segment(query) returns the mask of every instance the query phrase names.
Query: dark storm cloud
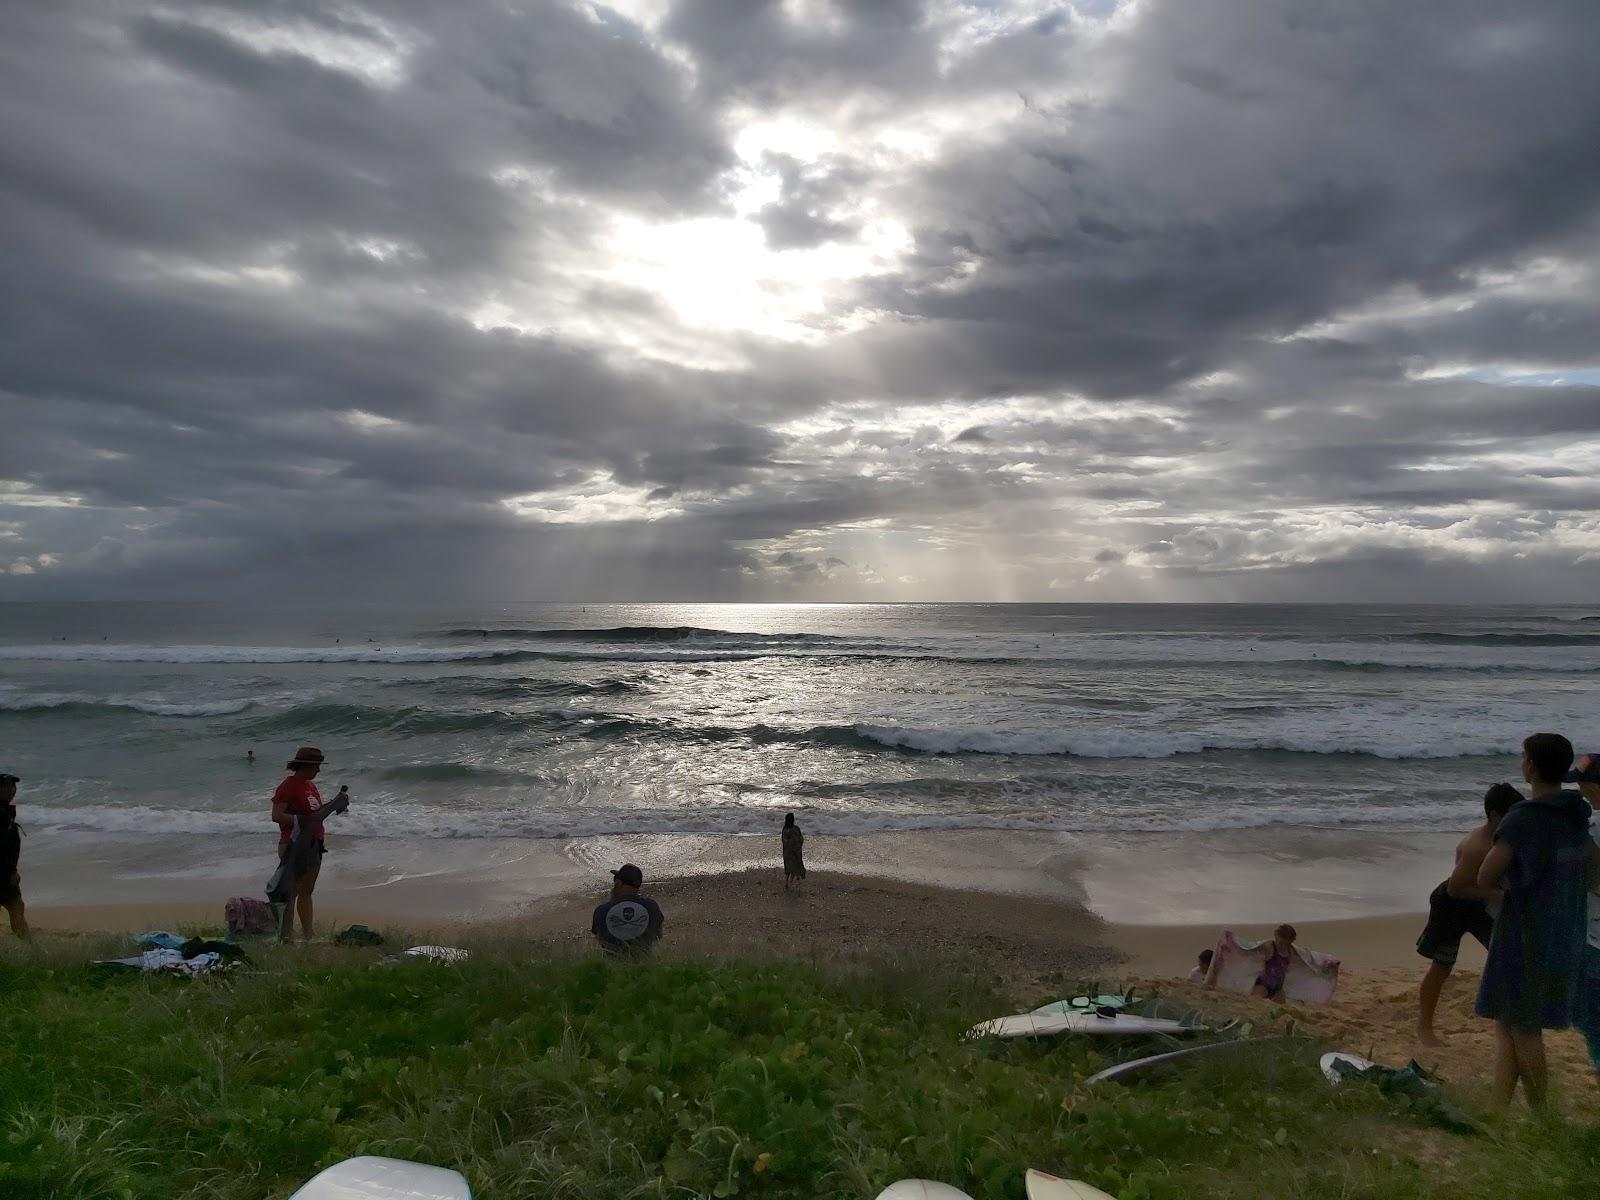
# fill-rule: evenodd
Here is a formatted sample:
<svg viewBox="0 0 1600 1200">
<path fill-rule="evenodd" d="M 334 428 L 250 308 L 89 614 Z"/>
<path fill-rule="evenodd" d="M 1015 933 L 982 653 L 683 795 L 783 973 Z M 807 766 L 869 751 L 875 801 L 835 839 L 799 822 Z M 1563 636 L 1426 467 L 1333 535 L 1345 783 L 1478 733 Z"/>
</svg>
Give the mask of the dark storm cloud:
<svg viewBox="0 0 1600 1200">
<path fill-rule="evenodd" d="M 837 93 L 841 89 L 865 89 L 891 96 L 906 88 L 921 88 L 935 72 L 940 41 L 920 0 L 824 0 L 814 6 L 816 20 L 782 0 L 678 0 L 665 24 L 666 35 L 691 49 L 703 75 L 703 85 L 710 93 L 769 104 L 781 103 L 799 93 Z"/>
<path fill-rule="evenodd" d="M 269 594 L 292 560 L 314 589 L 350 595 L 870 597 L 904 574 L 910 596 L 990 578 L 965 567 L 979 550 L 1012 595 L 1451 597 L 1478 578 L 1514 595 L 1514 567 L 1539 569 L 1541 592 L 1583 596 L 1600 561 L 1600 7 L 1588 3 L 1314 4 L 1311 0 L 965 5 L 911 0 L 680 0 L 667 10 L 549 2 L 325 6 L 306 2 L 123 4 L 77 0 L 0 9 L 0 595 Z M 739 323 L 697 327 L 628 255 L 670 250 L 680 222 L 701 229 L 742 214 L 780 259 L 856 254 L 868 266 L 818 285 L 819 307 L 785 341 Z M 678 275 L 705 275 L 709 295 L 736 286 L 736 264 L 710 242 Z M 786 122 L 830 135 L 806 149 L 782 141 Z M 767 181 L 763 202 L 739 209 L 741 182 Z M 753 156 L 737 150 L 742 130 L 767 128 Z M 944 559 L 949 583 L 931 588 L 927 562 Z"/>
<path fill-rule="evenodd" d="M 1132 394 L 1173 384 L 1237 351 L 1239 340 L 1281 334 L 1401 283 L 1440 293 L 1467 287 L 1462 273 L 1563 245 L 1592 227 L 1600 190 L 1600 76 L 1592 70 L 1592 47 L 1600 41 L 1600 8 L 1583 2 L 1524 5 L 1512 13 L 1499 3 L 1453 4 L 1448 20 L 1432 5 L 1336 6 L 1268 0 L 1145 5 L 1127 29 L 1069 63 L 1106 89 L 1100 104 L 1069 99 L 1017 118 L 1002 137 L 980 137 L 928 167 L 913 187 L 921 271 L 881 282 L 872 299 L 923 321 L 870 334 L 876 352 L 920 381 L 953 373 L 978 394 L 1071 384 L 1105 394 Z"/>
</svg>

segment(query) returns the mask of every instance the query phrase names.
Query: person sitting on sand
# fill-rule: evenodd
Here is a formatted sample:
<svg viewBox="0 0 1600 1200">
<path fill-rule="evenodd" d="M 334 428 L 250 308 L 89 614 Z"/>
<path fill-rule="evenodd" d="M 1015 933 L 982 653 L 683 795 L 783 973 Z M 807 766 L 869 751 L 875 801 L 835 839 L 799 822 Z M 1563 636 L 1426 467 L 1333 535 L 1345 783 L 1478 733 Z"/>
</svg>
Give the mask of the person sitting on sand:
<svg viewBox="0 0 1600 1200">
<path fill-rule="evenodd" d="M 1214 957 L 1214 950 L 1208 948 L 1200 951 L 1197 957 L 1197 965 L 1192 969 L 1188 977 L 1191 982 L 1204 982 L 1209 975 L 1210 967 Z"/>
<path fill-rule="evenodd" d="M 785 886 L 787 891 L 792 882 L 805 880 L 806 874 L 802 852 L 804 841 L 803 833 L 796 823 L 793 812 L 786 815 L 781 834 L 781 843 L 785 877 Z"/>
<path fill-rule="evenodd" d="M 1578 792 L 1563 789 L 1562 782 L 1574 759 L 1571 743 L 1560 734 L 1538 733 L 1523 741 L 1522 772 L 1532 794 L 1501 819 L 1476 881 L 1483 889 L 1505 888 L 1501 911 L 1496 921 L 1475 1008 L 1478 1015 L 1495 1021 L 1496 1061 L 1493 1098 L 1500 1107 L 1509 1106 L 1520 1079 L 1531 1107 L 1542 1110 L 1546 1104 L 1548 1074 L 1542 1030 L 1566 1028 L 1571 1024 L 1571 1002 L 1581 968 L 1587 920 L 1587 893 L 1600 879 L 1600 847 L 1589 836 L 1590 805 Z"/>
<path fill-rule="evenodd" d="M 643 880 L 642 871 L 636 865 L 629 863 L 612 872 L 613 882 L 611 896 L 594 910 L 590 931 L 608 954 L 622 954 L 646 951 L 660 938 L 664 929 L 664 915 L 654 900 L 640 894 Z"/>
<path fill-rule="evenodd" d="M 16 822 L 15 800 L 19 778 L 9 774 L 0 774 L 0 907 L 4 907 L 8 915 L 12 932 L 19 938 L 26 939 L 29 933 L 22 893 L 19 867 L 21 843 L 21 831 Z"/>
<path fill-rule="evenodd" d="M 311 823 L 313 841 L 305 847 L 307 861 L 296 864 L 293 885 L 293 904 L 299 915 L 303 939 L 312 939 L 313 911 L 312 895 L 320 872 L 320 862 L 326 851 L 321 825 L 323 802 L 314 781 L 326 759 L 319 748 L 303 746 L 286 765 L 289 775 L 278 786 L 272 799 L 271 818 L 280 828 L 278 851 L 280 861 L 293 850 L 295 819 Z M 287 941 L 292 930 L 293 913 L 285 916 L 282 935 Z"/>
<path fill-rule="evenodd" d="M 1494 928 L 1491 907 L 1498 908 L 1501 892 L 1478 888 L 1477 878 L 1484 859 L 1493 844 L 1499 822 L 1511 807 L 1525 798 L 1510 784 L 1500 783 L 1489 788 L 1483 800 L 1485 820 L 1467 834 L 1456 847 L 1453 871 L 1448 879 L 1437 886 L 1429 897 L 1429 918 L 1416 944 L 1417 953 L 1432 962 L 1420 986 L 1417 1038 L 1425 1046 L 1443 1045 L 1433 1028 L 1440 994 L 1456 963 L 1462 938 L 1469 933 L 1487 949 Z"/>
<path fill-rule="evenodd" d="M 1298 934 L 1292 925 L 1284 924 L 1275 929 L 1272 941 L 1268 944 L 1266 960 L 1249 994 L 1258 998 L 1275 999 L 1281 995 L 1294 954 L 1294 944 Z"/>
</svg>

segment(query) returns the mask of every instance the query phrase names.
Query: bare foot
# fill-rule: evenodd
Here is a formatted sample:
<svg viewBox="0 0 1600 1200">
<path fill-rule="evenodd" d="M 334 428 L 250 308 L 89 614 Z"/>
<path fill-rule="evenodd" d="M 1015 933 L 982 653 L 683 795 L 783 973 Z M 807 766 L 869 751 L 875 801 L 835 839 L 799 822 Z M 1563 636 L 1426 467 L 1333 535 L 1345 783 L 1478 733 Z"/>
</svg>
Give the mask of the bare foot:
<svg viewBox="0 0 1600 1200">
<path fill-rule="evenodd" d="M 1424 1029 L 1420 1028 L 1417 1032 L 1417 1039 L 1420 1044 L 1430 1047 L 1442 1047 L 1446 1042 L 1431 1029 Z"/>
</svg>

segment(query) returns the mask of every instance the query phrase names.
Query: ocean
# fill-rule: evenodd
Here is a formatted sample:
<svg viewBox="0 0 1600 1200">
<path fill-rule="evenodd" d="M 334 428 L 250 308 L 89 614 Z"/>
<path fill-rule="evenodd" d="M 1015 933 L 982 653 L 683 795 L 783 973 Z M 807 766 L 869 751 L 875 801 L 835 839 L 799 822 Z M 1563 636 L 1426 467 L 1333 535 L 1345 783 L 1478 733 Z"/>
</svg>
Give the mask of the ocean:
<svg viewBox="0 0 1600 1200">
<path fill-rule="evenodd" d="M 29 832 L 260 834 L 282 763 L 303 743 L 324 749 L 323 794 L 348 784 L 356 801 L 339 830 L 379 838 L 559 838 L 662 833 L 771 833 L 789 810 L 813 836 L 901 830 L 1198 831 L 1272 827 L 1436 829 L 1470 825 L 1487 784 L 1516 777 L 1518 743 L 1533 730 L 1565 731 L 1582 749 L 1600 745 L 1600 608 L 1375 606 L 526 604 L 443 610 L 394 607 L 248 611 L 207 603 L 0 605 L 0 769 L 22 776 Z"/>
</svg>

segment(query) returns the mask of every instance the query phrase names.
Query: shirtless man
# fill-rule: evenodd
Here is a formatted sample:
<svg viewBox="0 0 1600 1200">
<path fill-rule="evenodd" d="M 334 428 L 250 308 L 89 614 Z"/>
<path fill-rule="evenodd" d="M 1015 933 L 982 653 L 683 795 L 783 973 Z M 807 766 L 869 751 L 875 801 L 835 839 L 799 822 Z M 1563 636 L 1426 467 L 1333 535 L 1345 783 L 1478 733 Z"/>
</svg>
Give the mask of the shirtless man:
<svg viewBox="0 0 1600 1200">
<path fill-rule="evenodd" d="M 1483 861 L 1494 843 L 1495 830 L 1508 809 L 1524 797 L 1507 783 L 1491 786 L 1484 798 L 1485 821 L 1462 838 L 1455 851 L 1455 864 L 1449 879 L 1439 885 L 1430 896 L 1429 919 L 1417 944 L 1417 952 L 1432 962 L 1420 986 L 1417 1038 L 1424 1045 L 1434 1047 L 1444 1044 L 1434 1030 L 1434 1018 L 1442 990 L 1456 963 L 1462 937 L 1469 933 L 1487 948 L 1493 928 L 1492 906 L 1497 907 L 1501 892 L 1478 887 L 1477 877 Z"/>
</svg>

